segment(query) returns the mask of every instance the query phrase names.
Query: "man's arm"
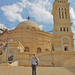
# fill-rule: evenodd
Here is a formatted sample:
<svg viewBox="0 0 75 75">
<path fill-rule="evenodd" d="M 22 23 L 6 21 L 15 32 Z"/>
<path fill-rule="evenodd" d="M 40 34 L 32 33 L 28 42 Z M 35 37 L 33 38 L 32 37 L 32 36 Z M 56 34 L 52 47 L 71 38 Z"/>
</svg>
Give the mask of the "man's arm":
<svg viewBox="0 0 75 75">
<path fill-rule="evenodd" d="M 39 63 L 39 58 L 37 58 L 37 67 Z"/>
</svg>

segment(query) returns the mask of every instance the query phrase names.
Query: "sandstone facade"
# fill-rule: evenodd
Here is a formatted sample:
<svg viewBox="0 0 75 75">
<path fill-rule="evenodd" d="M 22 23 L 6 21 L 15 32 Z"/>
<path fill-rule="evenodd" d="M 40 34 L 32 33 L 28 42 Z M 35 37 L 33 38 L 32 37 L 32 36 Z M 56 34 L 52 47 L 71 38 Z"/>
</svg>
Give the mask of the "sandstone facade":
<svg viewBox="0 0 75 75">
<path fill-rule="evenodd" d="M 0 41 L 0 43 L 2 42 L 3 44 L 3 45 L 2 49 L 4 50 L 4 47 L 7 43 L 8 45 L 5 50 L 5 51 L 3 51 L 0 57 L 0 63 L 4 63 L 9 62 L 8 58 L 11 56 L 13 56 L 13 58 L 12 62 L 16 61 L 16 60 L 18 61 L 20 66 L 29 66 L 31 65 L 31 61 L 30 61 L 33 53 L 34 55 L 34 53 L 39 57 L 40 61 L 39 65 L 42 66 L 68 66 L 72 67 L 71 66 L 75 67 L 75 61 L 74 63 L 75 58 L 74 45 L 73 34 L 71 30 L 71 28 L 72 24 L 70 20 L 69 9 L 69 5 L 68 0 L 55 0 L 53 5 L 53 9 L 52 13 L 53 15 L 54 25 L 53 34 L 49 34 L 48 32 L 43 32 L 45 31 L 40 30 L 39 26 L 35 23 L 31 21 L 26 21 L 22 22 L 13 30 L 7 31 L 7 30 L 2 34 L 0 35 L 0 39 L 3 40 L 6 38 L 9 40 L 4 43 L 5 42 Z"/>
</svg>

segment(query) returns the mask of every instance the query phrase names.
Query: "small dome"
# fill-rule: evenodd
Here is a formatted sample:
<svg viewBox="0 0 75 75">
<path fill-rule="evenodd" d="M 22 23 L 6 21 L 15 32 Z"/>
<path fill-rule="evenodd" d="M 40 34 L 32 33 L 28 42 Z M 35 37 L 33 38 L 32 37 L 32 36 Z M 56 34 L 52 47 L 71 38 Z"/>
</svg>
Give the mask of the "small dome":
<svg viewBox="0 0 75 75">
<path fill-rule="evenodd" d="M 31 27 L 37 29 L 41 30 L 40 29 L 39 27 L 35 22 L 29 21 L 23 21 L 25 22 L 20 22 L 22 23 L 18 24 L 18 27 L 22 28 L 23 26 L 23 28 L 26 27 Z"/>
</svg>

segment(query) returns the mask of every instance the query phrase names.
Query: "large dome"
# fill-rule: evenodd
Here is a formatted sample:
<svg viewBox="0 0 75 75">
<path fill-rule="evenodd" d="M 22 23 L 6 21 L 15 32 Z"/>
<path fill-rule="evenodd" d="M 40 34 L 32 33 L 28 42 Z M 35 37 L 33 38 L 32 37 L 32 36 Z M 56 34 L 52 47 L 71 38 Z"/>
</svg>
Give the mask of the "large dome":
<svg viewBox="0 0 75 75">
<path fill-rule="evenodd" d="M 25 21 L 21 22 L 19 25 L 18 23 L 18 27 L 22 28 L 23 26 L 23 28 L 26 27 L 31 27 L 36 29 L 40 29 L 38 25 L 34 22 L 30 21 Z"/>
</svg>

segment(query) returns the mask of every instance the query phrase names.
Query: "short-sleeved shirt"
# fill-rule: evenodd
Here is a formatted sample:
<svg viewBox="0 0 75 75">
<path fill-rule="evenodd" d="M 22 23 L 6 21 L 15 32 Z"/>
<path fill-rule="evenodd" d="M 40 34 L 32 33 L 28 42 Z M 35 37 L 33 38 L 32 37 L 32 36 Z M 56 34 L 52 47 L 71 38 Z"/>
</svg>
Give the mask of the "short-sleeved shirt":
<svg viewBox="0 0 75 75">
<path fill-rule="evenodd" d="M 37 58 L 33 58 L 33 56 L 31 60 L 32 65 L 37 65 L 38 61 L 39 63 L 39 58 L 35 57 Z"/>
</svg>

